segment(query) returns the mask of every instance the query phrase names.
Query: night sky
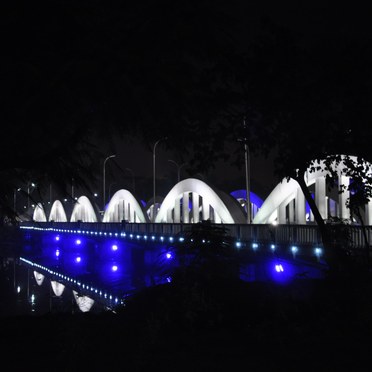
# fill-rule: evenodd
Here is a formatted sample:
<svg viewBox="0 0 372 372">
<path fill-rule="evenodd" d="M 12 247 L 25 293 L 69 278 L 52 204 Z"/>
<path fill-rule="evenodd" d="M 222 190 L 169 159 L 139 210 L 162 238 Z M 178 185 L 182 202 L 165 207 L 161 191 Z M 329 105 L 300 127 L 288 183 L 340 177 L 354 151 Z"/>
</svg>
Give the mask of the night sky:
<svg viewBox="0 0 372 372">
<path fill-rule="evenodd" d="M 30 135 L 22 136 L 32 127 L 36 133 L 34 140 L 48 132 L 54 133 L 62 128 L 67 131 L 85 120 L 88 128 L 96 118 L 107 118 L 109 122 L 112 118 L 105 111 L 105 101 L 114 97 L 118 88 L 116 75 L 110 75 L 110 58 L 120 55 L 114 49 L 117 24 L 101 26 L 109 6 L 98 0 L 93 7 L 88 1 L 77 5 L 67 1 L 51 2 L 44 7 L 40 4 L 29 4 L 23 8 L 7 4 L 1 17 L 2 33 L 4 41 L 3 74 L 4 122 L 9 130 L 10 138 L 17 139 L 9 145 L 9 138 L 2 141 L 2 147 L 25 147 Z M 371 13 L 369 7 L 359 5 L 335 6 L 329 2 L 319 1 L 302 3 L 293 1 L 284 2 L 266 1 L 249 2 L 240 0 L 226 2 L 203 1 L 206 9 L 218 6 L 229 16 L 239 19 L 238 33 L 241 45 L 231 45 L 232 50 L 241 48 L 245 43 L 253 39 L 266 19 L 291 33 L 303 47 L 311 49 L 316 45 L 329 45 L 370 39 L 372 35 L 370 20 Z M 108 157 L 114 150 L 117 155 L 115 162 L 108 167 L 108 187 L 112 182 L 112 190 L 119 187 L 127 187 L 131 182 L 131 174 L 124 169 L 130 168 L 137 179 L 139 192 L 141 179 L 148 194 L 138 196 L 151 197 L 152 167 L 151 143 L 165 135 L 160 124 L 151 124 L 151 108 L 145 113 L 140 113 L 144 119 L 142 123 L 146 141 L 124 139 L 114 135 L 116 149 L 112 150 L 99 142 Z M 211 184 L 228 192 L 245 187 L 244 167 L 239 169 L 225 161 L 217 161 L 204 176 Z M 277 183 L 273 171 L 272 160 L 251 154 L 251 182 L 252 190 L 265 198 Z M 160 188 L 164 193 L 175 183 L 177 174 L 175 165 L 170 163 L 171 159 L 181 164 L 180 157 L 160 144 L 157 149 L 157 172 Z M 170 2 L 161 1 L 154 17 L 159 30 L 154 30 L 154 34 L 173 38 L 180 44 L 188 38 L 180 35 L 168 35 L 163 25 L 173 14 L 169 9 Z M 129 29 L 133 24 L 146 27 L 152 15 L 145 12 L 142 19 L 126 19 Z M 193 25 L 197 32 L 208 33 L 210 25 L 205 17 L 205 24 Z M 122 120 L 126 118 L 120 110 L 120 100 L 110 107 L 118 108 L 115 119 Z M 160 48 L 148 63 L 149 67 L 163 57 Z M 161 46 L 167 56 L 174 46 L 166 40 Z M 123 170 L 122 179 L 112 174 L 119 166 Z M 142 50 L 135 39 L 131 41 L 134 51 Z M 85 28 L 80 30 L 73 22 L 77 18 Z M 105 36 L 109 42 L 106 49 L 100 49 Z M 73 69 L 69 72 L 70 65 L 82 65 L 82 69 Z M 106 127 L 106 123 L 103 119 L 99 125 L 103 131 Z M 182 177 L 191 176 L 184 167 Z M 177 133 L 177 125 L 173 125 L 171 131 Z M 65 85 L 58 86 L 62 80 L 68 81 Z M 127 97 L 126 93 L 119 90 L 118 94 Z M 145 6 L 147 2 L 141 1 L 139 6 Z M 177 47 L 177 52 L 182 53 L 182 47 Z M 145 50 L 143 56 L 152 56 Z M 249 148 L 254 149 L 255 144 L 251 144 Z M 172 10 L 176 14 L 177 7 Z"/>
</svg>

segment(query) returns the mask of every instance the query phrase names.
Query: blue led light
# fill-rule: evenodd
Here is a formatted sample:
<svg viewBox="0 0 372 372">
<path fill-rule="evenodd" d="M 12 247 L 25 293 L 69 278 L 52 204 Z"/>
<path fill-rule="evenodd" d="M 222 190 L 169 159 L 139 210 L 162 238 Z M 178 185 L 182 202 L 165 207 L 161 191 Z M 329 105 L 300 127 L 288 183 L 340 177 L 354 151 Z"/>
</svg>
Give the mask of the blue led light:
<svg viewBox="0 0 372 372">
<path fill-rule="evenodd" d="M 282 264 L 276 264 L 275 267 L 275 271 L 279 273 L 282 272 L 284 272 L 284 268 L 283 268 Z"/>
<path fill-rule="evenodd" d="M 322 249 L 318 247 L 317 247 L 314 249 L 315 255 L 319 257 L 322 253 Z"/>
</svg>

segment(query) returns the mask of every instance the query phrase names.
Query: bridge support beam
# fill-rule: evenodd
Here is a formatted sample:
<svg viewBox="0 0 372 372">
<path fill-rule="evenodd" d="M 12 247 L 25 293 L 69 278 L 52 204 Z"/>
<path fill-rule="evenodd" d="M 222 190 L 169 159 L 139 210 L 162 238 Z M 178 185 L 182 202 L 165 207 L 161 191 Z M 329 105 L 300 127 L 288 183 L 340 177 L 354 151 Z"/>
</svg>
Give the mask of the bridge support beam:
<svg viewBox="0 0 372 372">
<path fill-rule="evenodd" d="M 203 220 L 207 220 L 210 219 L 210 206 L 208 202 L 207 202 L 205 198 L 202 198 L 202 218 Z"/>
<path fill-rule="evenodd" d="M 349 219 L 350 217 L 350 211 L 346 206 L 346 202 L 350 195 L 350 192 L 347 190 L 343 190 L 339 195 L 339 217 L 343 219 Z M 339 185 L 343 185 L 348 186 L 351 178 L 343 175 L 339 175 Z"/>
<path fill-rule="evenodd" d="M 285 224 L 287 223 L 286 218 L 286 206 L 288 206 L 284 203 L 281 203 L 278 209 L 278 223 L 281 224 Z"/>
<path fill-rule="evenodd" d="M 189 192 L 184 192 L 186 193 L 183 193 L 182 213 L 183 221 L 185 223 L 189 223 Z"/>
<path fill-rule="evenodd" d="M 199 221 L 199 194 L 192 192 L 192 209 L 193 223 L 198 223 Z"/>
<path fill-rule="evenodd" d="M 306 217 L 305 202 L 305 198 L 303 193 L 300 187 L 298 187 L 295 200 L 296 210 L 295 209 L 296 214 L 295 219 L 296 217 L 296 223 L 299 224 L 306 224 Z"/>
<path fill-rule="evenodd" d="M 179 196 L 175 199 L 174 210 L 174 223 L 180 223 L 181 221 L 181 196 Z"/>
<path fill-rule="evenodd" d="M 325 177 L 320 177 L 315 180 L 315 202 L 318 208 L 319 212 L 323 219 L 327 219 L 327 214 L 326 193 L 326 181 Z"/>
</svg>

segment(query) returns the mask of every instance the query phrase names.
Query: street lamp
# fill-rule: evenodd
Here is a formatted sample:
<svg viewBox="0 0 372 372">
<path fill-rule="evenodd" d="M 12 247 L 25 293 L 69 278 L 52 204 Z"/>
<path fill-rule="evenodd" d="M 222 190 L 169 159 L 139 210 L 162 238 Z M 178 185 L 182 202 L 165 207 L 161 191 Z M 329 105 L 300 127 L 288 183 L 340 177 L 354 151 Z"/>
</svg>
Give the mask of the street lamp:
<svg viewBox="0 0 372 372">
<path fill-rule="evenodd" d="M 106 200 L 105 195 L 105 170 L 106 162 L 111 158 L 115 157 L 117 155 L 111 155 L 107 157 L 106 157 L 103 164 L 103 210 L 104 212 Z"/>
<path fill-rule="evenodd" d="M 153 147 L 153 217 L 153 221 L 151 222 L 155 222 L 156 212 L 156 204 L 155 200 L 156 192 L 156 154 L 155 149 L 156 151 L 156 147 L 160 141 L 168 139 L 166 138 L 168 137 L 164 137 L 155 142 L 154 146 Z"/>
<path fill-rule="evenodd" d="M 246 130 L 246 122 L 244 117 L 243 122 L 243 128 L 244 138 L 237 140 L 244 143 L 245 159 L 245 167 L 246 189 L 246 201 L 247 219 L 247 223 L 250 224 L 251 222 L 251 212 L 250 191 L 250 154 L 247 137 L 245 136 Z"/>
<path fill-rule="evenodd" d="M 131 173 L 132 177 L 132 183 L 133 193 L 135 193 L 135 179 L 133 170 L 129 168 L 124 168 Z"/>
<path fill-rule="evenodd" d="M 180 181 L 180 172 L 181 168 L 187 164 L 188 163 L 184 163 L 180 165 L 178 163 L 171 159 L 170 159 L 167 161 L 171 162 L 176 165 L 177 169 L 177 183 L 181 182 Z"/>
</svg>

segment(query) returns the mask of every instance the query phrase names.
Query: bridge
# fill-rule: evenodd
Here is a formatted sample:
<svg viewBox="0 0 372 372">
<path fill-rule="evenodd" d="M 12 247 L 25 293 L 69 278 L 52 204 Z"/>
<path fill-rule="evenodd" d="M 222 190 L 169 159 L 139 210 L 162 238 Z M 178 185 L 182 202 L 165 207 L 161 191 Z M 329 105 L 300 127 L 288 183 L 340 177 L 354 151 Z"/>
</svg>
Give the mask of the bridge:
<svg viewBox="0 0 372 372">
<path fill-rule="evenodd" d="M 318 229 L 298 183 L 292 179 L 280 182 L 263 202 L 253 191 L 250 196 L 252 223 L 246 224 L 247 206 L 246 192 L 239 190 L 228 194 L 198 179 L 188 178 L 177 183 L 164 198 L 146 205 L 129 191 L 124 189 L 117 191 L 109 201 L 102 214 L 97 206 L 85 195 L 78 197 L 69 216 L 62 201 L 55 200 L 49 211 L 40 203 L 35 206 L 31 221 L 21 221 L 21 228 L 28 232 L 51 233 L 107 239 L 114 238 L 139 244 L 162 247 L 171 245 L 175 242 L 191 243 L 187 239 L 188 233 L 198 226 L 206 224 L 223 227 L 227 235 L 233 239 L 236 249 L 258 254 L 262 257 L 279 257 L 293 265 L 297 265 L 317 267 L 322 261 L 322 244 Z M 350 223 L 337 228 L 346 228 L 350 236 L 348 248 L 356 252 L 366 247 L 361 225 L 351 219 L 349 210 L 346 206 L 346 202 L 350 195 L 347 190 L 340 192 L 330 192 L 326 182 L 326 172 L 319 170 L 306 173 L 306 183 L 313 196 L 322 217 L 326 220 L 330 217 L 337 217 Z M 371 217 L 372 205 L 370 201 L 364 208 L 367 237 L 370 242 L 372 235 Z M 341 172 L 343 165 L 339 165 L 339 184 L 348 184 L 351 180 Z M 31 266 L 35 265 L 35 276 L 39 273 L 38 262 L 28 262 Z"/>
</svg>

